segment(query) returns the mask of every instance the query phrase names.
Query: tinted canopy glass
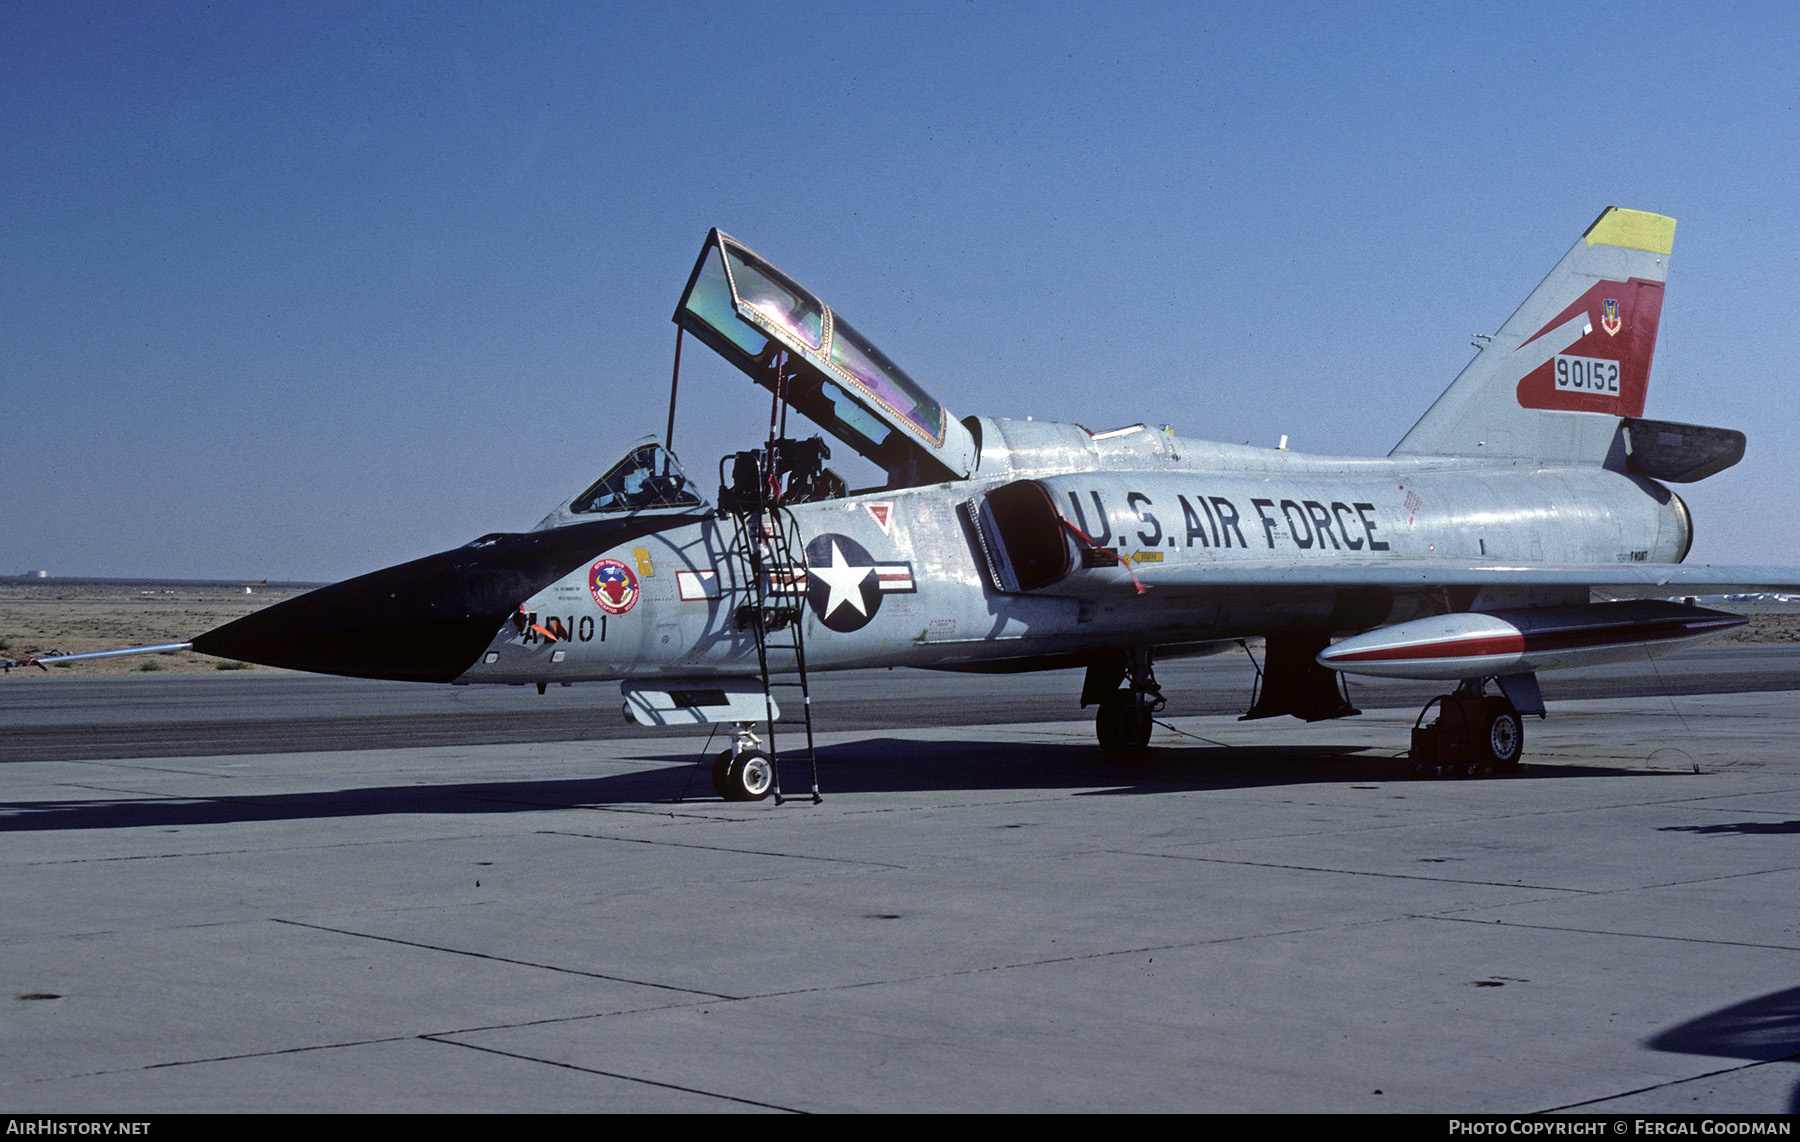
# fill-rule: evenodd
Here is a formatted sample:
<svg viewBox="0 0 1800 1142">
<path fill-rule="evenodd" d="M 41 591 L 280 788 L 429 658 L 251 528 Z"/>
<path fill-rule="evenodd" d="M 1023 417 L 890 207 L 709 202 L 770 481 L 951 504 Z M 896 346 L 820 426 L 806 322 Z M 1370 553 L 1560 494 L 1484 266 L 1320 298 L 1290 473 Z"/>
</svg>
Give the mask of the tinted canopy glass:
<svg viewBox="0 0 1800 1142">
<path fill-rule="evenodd" d="M 973 468 L 976 448 L 968 430 L 886 355 L 814 295 L 755 253 L 716 230 L 710 233 L 675 315 L 675 321 L 805 416 L 887 471 L 894 485 L 964 478 Z"/>
<path fill-rule="evenodd" d="M 590 487 L 570 503 L 569 511 L 574 514 L 638 511 L 689 510 L 700 506 L 705 502 L 674 456 L 652 438 L 639 443 Z"/>
</svg>

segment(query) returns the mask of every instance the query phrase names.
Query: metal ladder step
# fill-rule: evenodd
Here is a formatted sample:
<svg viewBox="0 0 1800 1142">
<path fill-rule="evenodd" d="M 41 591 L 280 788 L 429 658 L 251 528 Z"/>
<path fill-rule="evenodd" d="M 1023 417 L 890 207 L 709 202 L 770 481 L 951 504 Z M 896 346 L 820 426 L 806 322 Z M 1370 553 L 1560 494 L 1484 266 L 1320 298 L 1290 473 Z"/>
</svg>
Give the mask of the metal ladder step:
<svg viewBox="0 0 1800 1142">
<path fill-rule="evenodd" d="M 739 629 L 749 629 L 756 642 L 760 676 L 766 700 L 767 751 L 775 770 L 775 793 L 780 801 L 780 751 L 777 744 L 777 726 L 805 732 L 804 755 L 811 771 L 813 800 L 820 800 L 804 645 L 804 600 L 795 589 L 774 590 L 775 575 L 792 576 L 792 569 L 805 560 L 795 558 L 796 523 L 781 505 L 765 503 L 760 495 L 754 505 L 732 511 L 737 533 L 735 545 L 750 598 L 736 610 Z M 802 696 L 798 715 L 774 716 L 775 689 L 800 689 Z M 793 654 L 796 678 L 775 678 L 770 673 L 769 652 L 789 652 Z"/>
</svg>

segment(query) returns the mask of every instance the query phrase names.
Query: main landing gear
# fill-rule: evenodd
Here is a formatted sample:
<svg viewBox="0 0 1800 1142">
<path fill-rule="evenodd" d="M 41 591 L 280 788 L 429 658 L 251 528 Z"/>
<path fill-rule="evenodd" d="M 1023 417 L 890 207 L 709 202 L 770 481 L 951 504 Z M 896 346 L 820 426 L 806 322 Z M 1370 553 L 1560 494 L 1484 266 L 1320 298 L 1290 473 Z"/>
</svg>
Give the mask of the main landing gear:
<svg viewBox="0 0 1800 1142">
<path fill-rule="evenodd" d="M 1096 732 L 1102 750 L 1111 755 L 1123 757 L 1141 756 L 1148 752 L 1154 715 L 1166 702 L 1160 693 L 1121 689 L 1101 699 L 1096 717 Z"/>
<path fill-rule="evenodd" d="M 1520 767 L 1524 734 L 1521 714 L 1506 694 L 1485 694 L 1484 679 L 1465 680 L 1455 692 L 1433 698 L 1422 710 L 1412 731 L 1410 755 L 1419 776 L 1467 776 L 1516 772 Z M 1424 723 L 1435 705 L 1439 715 L 1428 725 Z"/>
<path fill-rule="evenodd" d="M 1149 648 L 1128 651 L 1122 662 L 1110 671 L 1098 671 L 1091 666 L 1083 695 L 1084 703 L 1097 702 L 1096 729 L 1099 744 L 1105 753 L 1118 757 L 1141 757 L 1148 752 L 1154 717 L 1166 703 L 1154 676 Z M 1125 687 L 1093 696 L 1088 688 L 1111 675 L 1100 688 L 1118 685 L 1118 681 L 1126 681 Z"/>
<path fill-rule="evenodd" d="M 754 802 L 766 799 L 773 790 L 775 777 L 774 764 L 769 754 L 753 747 L 761 743 L 746 723 L 738 727 L 733 747 L 720 753 L 712 767 L 712 780 L 716 792 L 726 801 Z"/>
</svg>

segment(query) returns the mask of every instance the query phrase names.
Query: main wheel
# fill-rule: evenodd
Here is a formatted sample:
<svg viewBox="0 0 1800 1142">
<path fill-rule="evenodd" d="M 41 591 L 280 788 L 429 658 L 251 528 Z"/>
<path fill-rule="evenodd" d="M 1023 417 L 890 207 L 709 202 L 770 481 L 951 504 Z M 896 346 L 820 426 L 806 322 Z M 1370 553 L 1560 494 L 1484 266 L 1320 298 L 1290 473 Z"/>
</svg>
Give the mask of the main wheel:
<svg viewBox="0 0 1800 1142">
<path fill-rule="evenodd" d="M 1481 743 L 1486 753 L 1488 762 L 1495 772 L 1506 772 L 1518 769 L 1523 745 L 1523 729 L 1521 717 L 1513 710 L 1503 710 L 1495 714 L 1489 722 Z"/>
<path fill-rule="evenodd" d="M 772 759 L 766 754 L 753 750 L 732 756 L 728 755 L 721 794 L 727 801 L 761 801 L 770 794 L 774 783 L 774 767 Z"/>
<path fill-rule="evenodd" d="M 1101 748 L 1108 754 L 1124 757 L 1141 756 L 1148 752 L 1152 725 L 1151 711 L 1148 704 L 1139 702 L 1136 694 L 1128 689 L 1121 689 L 1101 699 L 1096 716 L 1096 731 Z"/>
</svg>

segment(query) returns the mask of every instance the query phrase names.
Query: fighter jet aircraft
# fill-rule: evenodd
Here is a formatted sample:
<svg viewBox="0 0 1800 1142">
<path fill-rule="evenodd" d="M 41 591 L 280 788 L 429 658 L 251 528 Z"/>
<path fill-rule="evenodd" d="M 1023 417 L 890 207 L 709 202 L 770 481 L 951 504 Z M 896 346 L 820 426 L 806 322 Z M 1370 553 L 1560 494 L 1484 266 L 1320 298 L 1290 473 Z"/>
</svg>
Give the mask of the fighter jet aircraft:
<svg viewBox="0 0 1800 1142">
<path fill-rule="evenodd" d="M 204 654 L 322 673 L 455 684 L 621 681 L 627 715 L 647 724 L 723 722 L 737 730 L 712 772 L 718 792 L 731 800 L 781 796 L 773 738 L 783 700 L 812 754 L 808 672 L 880 665 L 997 672 L 1085 666 L 1080 704 L 1095 707 L 1099 744 L 1117 754 L 1144 750 L 1162 701 L 1154 660 L 1261 638 L 1265 655 L 1249 718 L 1350 716 L 1341 673 L 1444 680 L 1456 687 L 1427 708 L 1414 732 L 1413 756 L 1431 772 L 1500 770 L 1518 765 L 1525 714 L 1544 714 L 1537 671 L 1665 654 L 1745 621 L 1675 597 L 1800 587 L 1800 568 L 1683 567 L 1694 531 L 1684 502 L 1668 485 L 1707 478 L 1738 462 L 1746 440 L 1739 431 L 1642 419 L 1676 222 L 1655 214 L 1609 207 L 1385 458 L 1340 458 L 1199 441 L 1140 424 L 1095 433 L 1075 424 L 954 416 L 838 313 L 762 257 L 716 229 L 707 236 L 680 301 L 668 432 L 673 430 L 682 337 L 691 335 L 769 391 L 772 415 L 761 446 L 721 460 L 718 493 L 711 498 L 654 436 L 527 532 L 486 534 L 464 546 L 321 588 L 200 635 L 190 645 Z M 880 476 L 856 488 L 827 465 L 835 446 L 864 458 Z M 831 438 L 789 436 L 790 412 Z"/>
</svg>

